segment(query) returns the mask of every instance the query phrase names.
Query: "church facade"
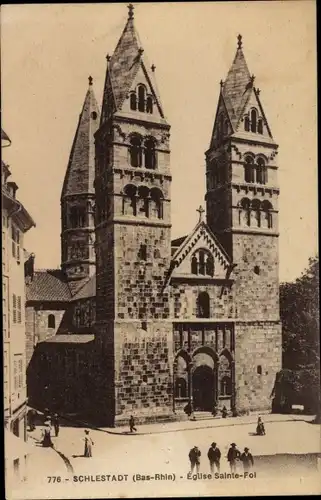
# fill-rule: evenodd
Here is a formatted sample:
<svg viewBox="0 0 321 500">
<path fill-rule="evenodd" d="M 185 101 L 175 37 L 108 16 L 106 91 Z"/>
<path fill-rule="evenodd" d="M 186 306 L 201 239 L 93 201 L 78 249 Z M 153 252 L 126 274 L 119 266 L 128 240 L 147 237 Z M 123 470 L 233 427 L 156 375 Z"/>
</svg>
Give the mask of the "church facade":
<svg viewBox="0 0 321 500">
<path fill-rule="evenodd" d="M 206 151 L 206 211 L 199 207 L 199 221 L 189 234 L 171 241 L 171 203 L 170 126 L 166 119 L 155 77 L 155 66 L 149 64 L 135 28 L 133 7 L 129 6 L 128 19 L 113 55 L 107 57 L 107 68 L 101 113 L 95 99 L 91 77 L 73 145 L 61 195 L 62 234 L 62 261 L 60 270 L 35 270 L 27 263 L 27 295 L 26 314 L 29 336 L 28 388 L 30 401 L 64 413 L 99 415 L 105 425 L 122 424 L 133 414 L 141 421 L 183 418 L 187 406 L 194 411 L 215 412 L 224 406 L 234 413 L 269 409 L 276 374 L 281 368 L 281 327 L 279 313 L 278 248 L 278 146 L 273 139 L 255 82 L 248 69 L 239 35 L 235 57 L 225 80 L 220 82 L 220 95 L 210 143 Z"/>
</svg>

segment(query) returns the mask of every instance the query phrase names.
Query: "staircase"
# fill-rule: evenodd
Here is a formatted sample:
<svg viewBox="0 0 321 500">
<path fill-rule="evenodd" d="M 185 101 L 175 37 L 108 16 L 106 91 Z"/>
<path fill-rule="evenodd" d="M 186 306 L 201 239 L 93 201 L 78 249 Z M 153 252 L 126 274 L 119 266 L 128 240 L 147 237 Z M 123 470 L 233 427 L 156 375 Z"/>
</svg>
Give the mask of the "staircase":
<svg viewBox="0 0 321 500">
<path fill-rule="evenodd" d="M 194 415 L 196 421 L 205 420 L 211 420 L 219 418 L 221 418 L 220 415 L 214 417 L 211 412 L 207 411 L 196 411 L 195 410 Z"/>
</svg>

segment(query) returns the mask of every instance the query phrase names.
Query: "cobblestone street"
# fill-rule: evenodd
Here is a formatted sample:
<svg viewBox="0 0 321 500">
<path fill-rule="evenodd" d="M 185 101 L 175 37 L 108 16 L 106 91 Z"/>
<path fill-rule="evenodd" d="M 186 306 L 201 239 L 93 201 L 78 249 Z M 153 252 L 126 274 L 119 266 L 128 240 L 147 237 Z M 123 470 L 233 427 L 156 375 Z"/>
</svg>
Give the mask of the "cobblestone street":
<svg viewBox="0 0 321 500">
<path fill-rule="evenodd" d="M 94 444 L 92 458 L 83 458 L 83 442 L 84 428 L 74 427 L 61 427 L 58 438 L 53 438 L 55 449 L 37 448 L 34 457 L 30 457 L 32 475 L 24 489 L 25 498 L 40 498 L 44 491 L 50 492 L 49 496 L 59 495 L 60 488 L 64 486 L 64 494 L 79 495 L 87 497 L 94 490 L 96 495 L 105 496 L 107 487 L 109 493 L 135 495 L 136 490 L 154 496 L 159 488 L 167 488 L 168 495 L 178 494 L 180 481 L 189 481 L 192 495 L 196 491 L 205 495 L 214 494 L 213 484 L 205 480 L 193 481 L 186 478 L 189 471 L 188 452 L 196 444 L 202 452 L 200 472 L 208 475 L 210 471 L 207 456 L 207 451 L 210 444 L 215 440 L 222 451 L 221 472 L 229 472 L 226 456 L 229 445 L 234 441 L 242 452 L 247 445 L 253 454 L 256 463 L 257 477 L 254 482 L 256 486 L 272 477 L 279 482 L 282 477 L 282 487 L 290 492 L 294 482 L 305 483 L 314 472 L 309 468 L 309 463 L 301 459 L 294 463 L 290 456 L 296 454 L 304 455 L 318 452 L 320 437 L 320 427 L 309 423 L 312 418 L 301 419 L 295 416 L 267 415 L 265 419 L 267 435 L 262 437 L 255 436 L 255 417 L 242 417 L 234 419 L 194 422 L 186 422 L 163 425 L 158 424 L 138 427 L 138 433 L 133 435 L 123 434 L 128 429 L 90 430 Z M 159 474 L 175 474 L 176 481 L 159 481 L 156 486 L 153 481 L 133 482 L 133 474 L 144 476 Z M 96 480 L 99 475 L 110 475 L 109 483 Z M 225 482 L 215 481 L 215 492 L 220 492 Z M 239 490 L 250 486 L 249 480 L 237 484 Z M 40 436 L 40 428 L 32 433 L 34 438 Z M 48 479 L 49 475 L 61 477 L 61 481 L 53 479 Z M 111 481 L 113 473 L 119 481 Z M 276 454 L 280 455 L 271 461 L 270 457 Z M 73 482 L 73 476 L 80 478 L 77 482 Z M 71 465 L 73 472 L 68 471 Z M 311 481 L 311 489 L 315 482 Z"/>
</svg>

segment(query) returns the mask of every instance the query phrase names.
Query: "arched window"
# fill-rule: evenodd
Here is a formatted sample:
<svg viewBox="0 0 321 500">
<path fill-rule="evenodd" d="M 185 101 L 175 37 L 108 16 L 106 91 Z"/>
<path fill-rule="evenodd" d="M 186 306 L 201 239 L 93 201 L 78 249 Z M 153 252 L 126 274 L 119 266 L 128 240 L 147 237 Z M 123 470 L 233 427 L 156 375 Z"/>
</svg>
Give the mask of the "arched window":
<svg viewBox="0 0 321 500">
<path fill-rule="evenodd" d="M 245 182 L 252 183 L 254 182 L 254 162 L 252 157 L 251 156 L 247 156 L 245 159 L 244 172 Z"/>
<path fill-rule="evenodd" d="M 258 121 L 258 132 L 259 134 L 263 134 L 263 121 L 264 120 L 260 119 Z"/>
<path fill-rule="evenodd" d="M 209 318 L 210 316 L 210 300 L 209 296 L 207 292 L 202 292 L 198 294 L 197 307 L 197 317 L 202 318 Z"/>
<path fill-rule="evenodd" d="M 248 198 L 243 198 L 240 202 L 239 204 L 240 208 L 240 225 L 243 226 L 250 226 L 250 201 Z"/>
<path fill-rule="evenodd" d="M 142 166 L 142 144 L 141 137 L 139 136 L 133 136 L 130 140 L 130 163 L 132 167 L 138 168 Z"/>
<path fill-rule="evenodd" d="M 132 92 L 130 95 L 130 109 L 133 110 L 137 110 L 137 97 L 135 92 Z"/>
<path fill-rule="evenodd" d="M 262 208 L 262 226 L 269 229 L 273 227 L 273 222 L 271 210 L 272 212 L 273 208 L 273 207 L 271 203 L 267 200 L 263 201 L 261 206 Z"/>
<path fill-rule="evenodd" d="M 145 148 L 145 167 L 149 169 L 155 169 L 156 165 L 156 158 L 155 143 L 154 139 L 150 138 L 146 139 L 144 144 Z"/>
<path fill-rule="evenodd" d="M 252 109 L 251 112 L 251 132 L 256 133 L 257 131 L 257 113 L 256 109 Z"/>
<path fill-rule="evenodd" d="M 205 274 L 209 276 L 213 276 L 214 274 L 214 261 L 213 256 L 208 253 L 206 255 L 205 273 Z"/>
<path fill-rule="evenodd" d="M 265 162 L 262 158 L 258 158 L 257 160 L 256 173 L 256 182 L 260 184 L 266 184 L 267 180 L 267 171 L 266 167 Z"/>
<path fill-rule="evenodd" d="M 200 252 L 199 250 L 199 261 L 198 274 L 203 275 L 205 275 L 205 252 L 201 250 Z"/>
<path fill-rule="evenodd" d="M 51 314 L 49 314 L 48 317 L 48 328 L 55 328 L 55 315 Z"/>
<path fill-rule="evenodd" d="M 231 379 L 229 376 L 225 376 L 221 379 L 220 386 L 220 395 L 223 396 L 231 396 L 232 394 L 232 386 Z"/>
<path fill-rule="evenodd" d="M 140 186 L 138 189 L 137 210 L 137 215 L 140 216 L 149 217 L 149 189 L 145 186 Z"/>
<path fill-rule="evenodd" d="M 139 85 L 138 90 L 138 109 L 139 111 L 144 112 L 145 110 L 145 92 L 146 94 L 145 88 L 143 85 Z"/>
<path fill-rule="evenodd" d="M 153 98 L 150 96 L 148 96 L 146 102 L 146 112 L 152 114 L 153 112 Z"/>
<path fill-rule="evenodd" d="M 181 377 L 177 377 L 175 381 L 175 398 L 186 398 L 187 396 L 187 384 L 185 379 Z"/>
<path fill-rule="evenodd" d="M 260 227 L 261 223 L 260 216 L 260 212 L 261 204 L 259 200 L 255 199 L 251 201 L 251 226 L 256 227 Z"/>
<path fill-rule="evenodd" d="M 192 257 L 191 262 L 191 273 L 197 275 L 198 273 L 198 261 L 196 256 L 195 253 Z"/>
<path fill-rule="evenodd" d="M 123 214 L 126 215 L 131 215 L 136 216 L 137 207 L 136 206 L 136 190 L 137 190 L 136 186 L 130 184 L 125 186 L 124 190 L 123 205 Z"/>
<path fill-rule="evenodd" d="M 156 188 L 152 188 L 150 194 L 150 215 L 151 217 L 155 217 L 161 219 L 163 218 L 163 194 L 160 189 Z"/>
<path fill-rule="evenodd" d="M 250 128 L 250 121 L 248 116 L 245 116 L 244 121 L 244 130 L 247 132 L 249 132 Z"/>
</svg>

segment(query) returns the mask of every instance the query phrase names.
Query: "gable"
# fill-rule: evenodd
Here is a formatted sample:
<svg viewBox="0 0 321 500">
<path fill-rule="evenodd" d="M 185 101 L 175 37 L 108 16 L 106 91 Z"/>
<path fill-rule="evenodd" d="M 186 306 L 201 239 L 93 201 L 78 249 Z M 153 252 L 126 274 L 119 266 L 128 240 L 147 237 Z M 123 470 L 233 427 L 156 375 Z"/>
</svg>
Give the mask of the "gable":
<svg viewBox="0 0 321 500">
<path fill-rule="evenodd" d="M 202 222 L 197 226 L 192 234 L 186 239 L 173 257 L 175 267 L 170 278 L 181 277 L 196 277 L 192 270 L 192 260 L 193 256 L 199 256 L 199 251 L 203 250 L 205 254 L 212 257 L 214 265 L 213 279 L 226 279 L 227 276 L 231 268 L 231 262 L 228 256 L 206 224 Z M 202 275 L 197 274 L 198 278 L 202 279 Z"/>
<path fill-rule="evenodd" d="M 249 133 L 253 133 L 258 134 L 258 129 L 254 132 L 251 131 L 251 111 L 256 109 L 257 115 L 257 125 L 259 120 L 261 120 L 262 126 L 262 132 L 258 135 L 268 138 L 272 138 L 272 136 L 263 108 L 256 90 L 253 88 L 249 94 L 246 100 L 243 105 L 243 109 L 240 110 L 240 115 L 237 130 L 241 132 L 246 132 L 245 127 L 245 119 L 248 118 L 250 122 L 250 129 Z"/>
<path fill-rule="evenodd" d="M 141 85 L 145 88 L 145 95 L 147 100 L 147 97 L 152 97 L 153 107 L 153 111 L 151 115 L 153 119 L 157 118 L 159 119 L 163 118 L 163 114 L 157 90 L 156 83 L 155 79 L 152 77 L 153 73 L 151 71 L 151 77 L 145 67 L 145 66 L 142 60 L 139 64 L 135 75 L 128 90 L 126 97 L 123 103 L 121 108 L 123 112 L 133 112 L 136 114 L 139 113 L 138 107 L 136 111 L 132 111 L 130 104 L 131 94 L 134 93 L 136 94 L 137 103 L 138 105 L 138 86 Z M 144 118 L 149 115 L 144 111 Z"/>
<path fill-rule="evenodd" d="M 221 139 L 225 136 L 227 136 L 234 132 L 232 126 L 224 99 L 222 93 L 221 93 L 219 98 L 213 130 L 211 140 L 210 147 L 212 147 Z"/>
</svg>

